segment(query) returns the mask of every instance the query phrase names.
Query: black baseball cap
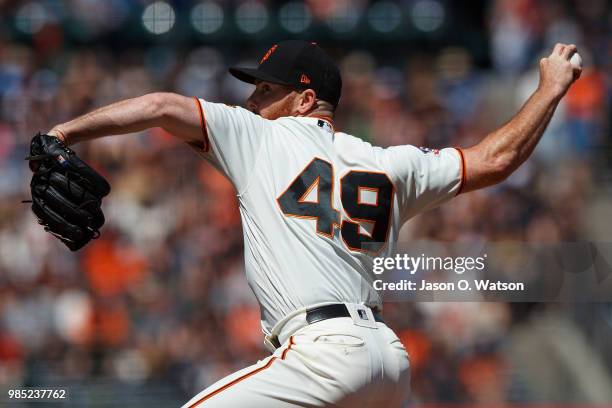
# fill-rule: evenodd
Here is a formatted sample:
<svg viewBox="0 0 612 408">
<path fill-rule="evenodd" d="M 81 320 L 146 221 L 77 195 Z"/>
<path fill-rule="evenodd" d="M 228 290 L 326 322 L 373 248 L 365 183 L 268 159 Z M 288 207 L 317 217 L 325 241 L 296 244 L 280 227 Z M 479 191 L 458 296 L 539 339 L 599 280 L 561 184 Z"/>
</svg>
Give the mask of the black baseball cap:
<svg viewBox="0 0 612 408">
<path fill-rule="evenodd" d="M 257 68 L 230 67 L 229 72 L 238 79 L 248 83 L 254 84 L 258 80 L 295 87 L 299 89 L 312 89 L 316 92 L 317 98 L 331 103 L 335 108 L 338 104 L 341 93 L 342 83 L 339 69 L 326 52 L 314 42 L 295 40 L 289 40 L 280 42 L 272 46 L 262 57 Z"/>
</svg>

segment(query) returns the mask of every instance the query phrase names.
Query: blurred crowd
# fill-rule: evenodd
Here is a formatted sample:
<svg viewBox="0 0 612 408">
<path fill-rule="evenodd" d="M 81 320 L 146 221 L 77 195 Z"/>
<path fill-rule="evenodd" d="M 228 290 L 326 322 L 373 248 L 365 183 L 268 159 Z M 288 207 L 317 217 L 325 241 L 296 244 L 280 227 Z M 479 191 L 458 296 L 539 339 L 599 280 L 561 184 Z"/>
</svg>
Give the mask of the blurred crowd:
<svg viewBox="0 0 612 408">
<path fill-rule="evenodd" d="M 36 224 L 28 205 L 19 202 L 29 197 L 29 171 L 24 160 L 30 136 L 105 104 L 155 91 L 170 91 L 233 104 L 243 104 L 251 88 L 228 76 L 226 66 L 236 63 L 254 64 L 269 44 L 245 49 L 203 46 L 187 49 L 159 45 L 145 48 L 60 47 L 49 55 L 44 42 L 27 45 L 0 37 L 0 344 L 0 387 L 91 380 L 142 386 L 158 383 L 171 384 L 184 400 L 218 379 L 265 356 L 259 324 L 259 309 L 244 279 L 241 226 L 233 187 L 190 149 L 160 129 L 76 145 L 75 150 L 109 179 L 114 190 L 104 203 L 107 221 L 100 238 L 75 255 Z M 338 61 L 345 85 L 335 124 L 338 129 L 382 146 L 406 144 L 436 148 L 471 145 L 510 118 L 538 85 L 537 61 L 558 42 L 577 43 L 585 65 L 582 76 L 565 97 L 533 157 L 502 185 L 462 196 L 409 222 L 400 235 L 404 247 L 412 240 L 554 242 L 609 239 L 611 171 L 609 137 L 612 94 L 612 43 L 610 39 L 610 9 L 603 0 L 571 3 L 499 0 L 491 2 L 488 17 L 490 67 L 477 67 L 467 49 L 453 46 L 432 50 L 409 47 L 406 55 L 390 54 L 383 44 L 377 50 L 358 50 L 322 43 Z M 612 309 L 599 305 L 536 305 L 489 303 L 387 303 L 384 318 L 397 331 L 411 355 L 413 402 L 498 403 L 512 401 L 600 402 L 610 394 L 582 387 L 567 365 L 575 362 L 553 346 L 567 340 L 594 372 L 609 379 L 612 372 Z M 540 366 L 561 367 L 544 376 Z"/>
</svg>

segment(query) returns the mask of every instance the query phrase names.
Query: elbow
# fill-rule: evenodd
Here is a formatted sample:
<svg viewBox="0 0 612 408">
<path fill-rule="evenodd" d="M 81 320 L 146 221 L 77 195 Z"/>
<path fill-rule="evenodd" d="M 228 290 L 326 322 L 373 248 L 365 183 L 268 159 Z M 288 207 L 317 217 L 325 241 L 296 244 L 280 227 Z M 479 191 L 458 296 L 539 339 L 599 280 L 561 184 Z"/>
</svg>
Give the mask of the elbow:
<svg viewBox="0 0 612 408">
<path fill-rule="evenodd" d="M 504 181 L 515 171 L 518 166 L 515 159 L 514 160 L 513 155 L 508 154 L 504 155 L 500 155 L 491 159 L 489 165 L 489 173 L 492 184 L 496 184 L 500 183 Z"/>
<path fill-rule="evenodd" d="M 159 125 L 168 114 L 168 107 L 171 106 L 171 101 L 173 94 L 169 93 L 159 92 L 156 92 L 147 94 L 142 97 L 144 99 L 146 108 L 149 114 L 148 116 L 155 120 L 156 125 Z"/>
<path fill-rule="evenodd" d="M 502 182 L 508 178 L 518 166 L 516 156 L 510 153 L 498 154 L 492 154 L 479 146 L 475 146 L 464 150 L 465 179 L 461 192 L 467 192 L 488 187 Z"/>
<path fill-rule="evenodd" d="M 521 164 L 524 160 L 521 156 L 520 152 L 510 148 L 501 149 L 487 144 L 480 144 L 463 151 L 466 164 L 466 178 L 467 182 L 462 191 L 470 191 L 491 186 L 505 181 Z"/>
</svg>

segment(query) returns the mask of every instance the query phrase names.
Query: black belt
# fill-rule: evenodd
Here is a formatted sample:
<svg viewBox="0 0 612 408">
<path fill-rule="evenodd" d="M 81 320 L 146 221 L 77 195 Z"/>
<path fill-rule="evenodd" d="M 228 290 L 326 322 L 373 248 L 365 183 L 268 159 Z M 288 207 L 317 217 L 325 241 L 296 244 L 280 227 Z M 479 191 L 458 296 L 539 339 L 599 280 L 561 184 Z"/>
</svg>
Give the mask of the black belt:
<svg viewBox="0 0 612 408">
<path fill-rule="evenodd" d="M 306 321 L 310 324 L 329 319 L 343 317 L 351 317 L 346 305 L 342 304 L 330 304 L 310 309 L 306 311 Z M 384 323 L 380 312 L 373 310 L 374 320 L 378 322 Z M 365 313 L 362 316 L 360 313 L 360 317 L 365 320 L 369 319 Z"/>
<path fill-rule="evenodd" d="M 306 311 L 306 320 L 308 324 L 311 324 L 325 320 L 334 318 L 347 317 L 351 317 L 350 313 L 345 304 L 331 304 L 310 309 Z M 277 336 L 268 339 L 273 347 L 279 348 L 281 345 Z M 384 323 L 381 315 L 379 311 L 372 310 L 375 322 L 379 322 Z M 369 320 L 367 315 L 363 309 L 358 310 L 359 317 L 364 320 Z"/>
</svg>

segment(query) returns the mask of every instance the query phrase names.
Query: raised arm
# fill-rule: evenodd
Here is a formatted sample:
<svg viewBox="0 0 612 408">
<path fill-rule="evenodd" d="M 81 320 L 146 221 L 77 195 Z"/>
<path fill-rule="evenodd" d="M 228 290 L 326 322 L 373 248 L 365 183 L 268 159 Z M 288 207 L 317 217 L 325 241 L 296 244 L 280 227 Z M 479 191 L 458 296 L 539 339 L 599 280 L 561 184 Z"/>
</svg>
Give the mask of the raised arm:
<svg viewBox="0 0 612 408">
<path fill-rule="evenodd" d="M 203 145 L 204 142 L 199 111 L 194 99 L 172 93 L 151 93 L 140 97 L 120 101 L 93 111 L 68 122 L 56 125 L 47 133 L 61 139 L 68 145 L 105 136 L 130 133 L 140 131 L 148 128 L 159 127 L 163 128 L 177 137 L 183 140 L 196 145 Z"/>
<path fill-rule="evenodd" d="M 530 156 L 547 126 L 559 102 L 575 79 L 579 77 L 581 69 L 575 67 L 568 61 L 576 50 L 576 45 L 557 44 L 549 57 L 540 60 L 540 81 L 537 89 L 514 117 L 505 125 L 489 134 L 475 146 L 463 150 L 465 169 L 465 177 L 462 192 L 470 191 L 485 187 L 501 182 L 511 174 Z"/>
</svg>

